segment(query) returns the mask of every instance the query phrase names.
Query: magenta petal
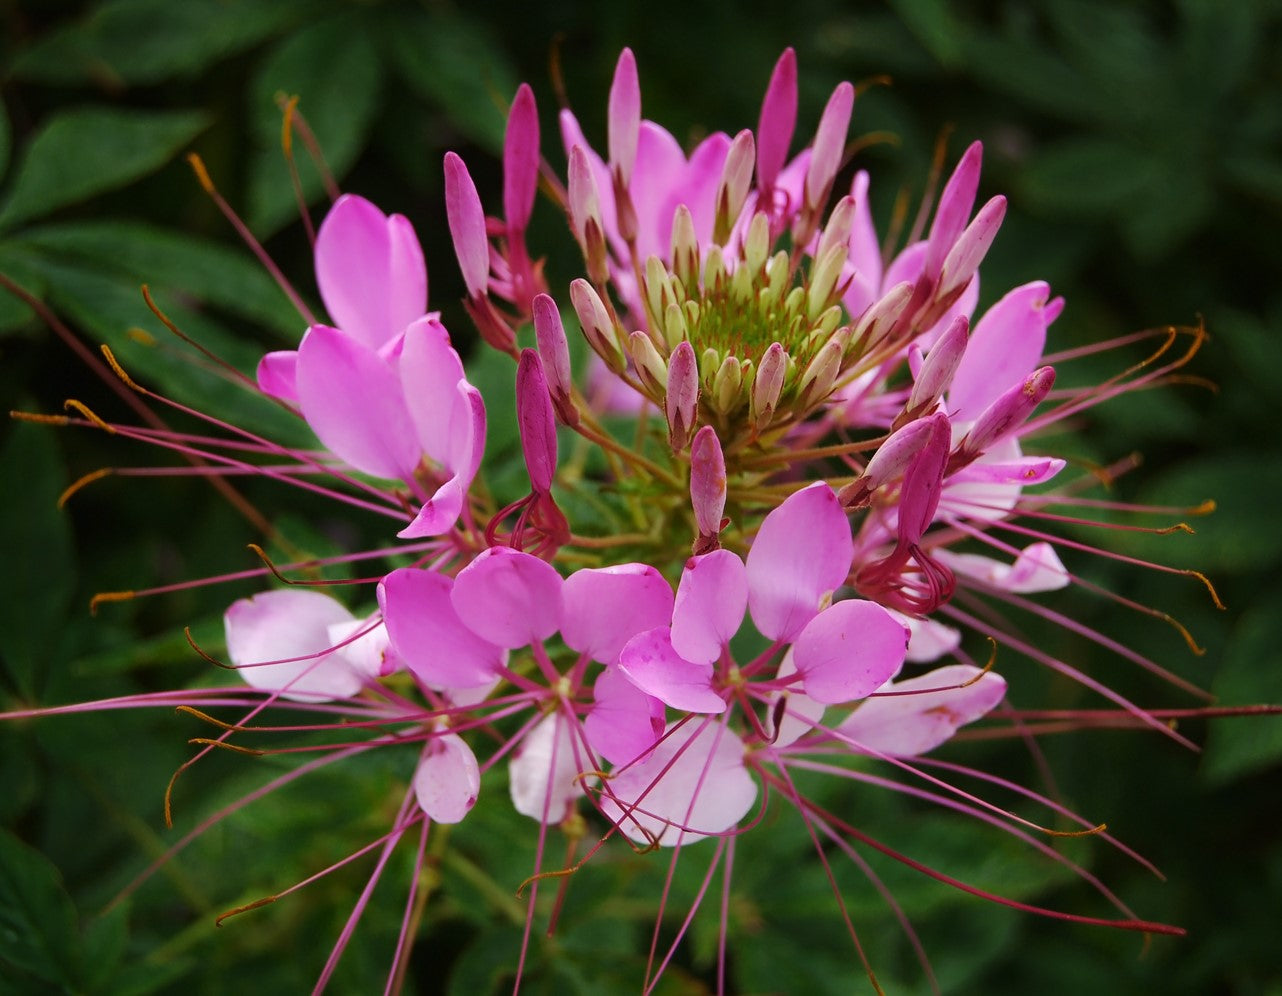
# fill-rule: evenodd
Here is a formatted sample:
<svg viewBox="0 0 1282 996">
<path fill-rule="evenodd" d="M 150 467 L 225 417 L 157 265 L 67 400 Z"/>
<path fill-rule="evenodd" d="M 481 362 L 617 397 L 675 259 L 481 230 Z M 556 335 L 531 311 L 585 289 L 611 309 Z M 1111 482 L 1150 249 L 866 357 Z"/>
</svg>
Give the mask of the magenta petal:
<svg viewBox="0 0 1282 996">
<path fill-rule="evenodd" d="M 676 594 L 671 627 L 671 642 L 677 653 L 687 660 L 708 664 L 716 659 L 740 627 L 748 601 L 748 575 L 742 560 L 735 554 L 726 550 L 717 550 L 702 556 L 690 558 L 686 563 Z"/>
<path fill-rule="evenodd" d="M 310 327 L 300 346 L 297 367 L 297 387 L 303 415 L 321 442 L 341 459 L 361 471 L 384 478 L 410 478 L 420 459 L 420 450 L 395 370 L 367 345 L 329 326 Z"/>
<path fill-rule="evenodd" d="M 851 599 L 835 603 L 812 620 L 800 634 L 793 646 L 794 661 L 797 671 L 803 675 L 803 689 L 810 698 L 825 704 L 837 704 L 861 699 L 876 690 L 899 671 L 905 658 L 909 636 L 908 629 L 881 606 L 861 599 Z"/>
<path fill-rule="evenodd" d="M 582 569 L 567 577 L 563 590 L 564 614 L 561 629 L 562 638 L 569 647 L 603 663 L 613 663 L 626 643 L 639 632 L 670 623 L 673 606 L 673 593 L 668 583 L 656 569 L 647 565 L 632 563 L 603 568 Z"/>
<path fill-rule="evenodd" d="M 977 141 L 969 146 L 942 191 L 928 237 L 929 248 L 926 255 L 925 272 L 932 278 L 938 278 L 944 261 L 965 227 L 975 200 L 982 162 L 982 144 Z"/>
<path fill-rule="evenodd" d="M 594 686 L 594 704 L 585 721 L 585 729 L 590 745 L 608 761 L 616 765 L 631 764 L 655 746 L 664 729 L 664 705 L 659 699 L 647 694 L 630 681 L 614 667 L 603 669 Z"/>
<path fill-rule="evenodd" d="M 438 823 L 453 824 L 460 822 L 472 808 L 478 798 L 480 786 L 480 774 L 475 754 L 457 734 L 447 733 L 432 737 L 415 773 L 413 785 L 419 806 L 429 818 Z"/>
<path fill-rule="evenodd" d="M 290 403 L 297 403 L 298 399 L 296 380 L 296 372 L 298 353 L 294 350 L 269 352 L 259 362 L 256 373 L 258 386 L 264 393 Z"/>
<path fill-rule="evenodd" d="M 340 602 L 319 592 L 286 588 L 235 601 L 225 613 L 224 620 L 228 655 L 245 682 L 255 688 L 280 692 L 283 698 L 305 701 L 326 701 L 354 696 L 362 686 L 362 676 L 339 651 L 328 652 L 334 645 L 329 628 L 353 621 L 353 616 Z"/>
<path fill-rule="evenodd" d="M 714 723 L 691 724 L 679 730 L 671 730 L 646 759 L 614 773 L 600 799 L 603 816 L 615 822 L 626 836 L 642 845 L 656 841 L 663 846 L 673 846 L 728 831 L 751 810 L 757 795 L 757 786 L 744 765 L 744 744 L 734 733 Z"/>
<path fill-rule="evenodd" d="M 959 727 L 980 718 L 999 703 L 1005 695 L 1006 683 L 999 675 L 968 665 L 949 665 L 912 679 L 888 684 L 882 691 L 888 693 L 865 699 L 838 728 L 839 732 L 870 751 L 897 756 L 913 756 L 925 753 L 949 739 Z"/>
<path fill-rule="evenodd" d="M 504 140 L 504 191 L 503 195 L 505 219 L 510 229 L 519 231 L 525 228 L 530 218 L 537 190 L 539 155 L 539 128 L 536 104 L 532 89 L 524 82 L 518 89 L 510 109 Z"/>
<path fill-rule="evenodd" d="M 669 628 L 657 627 L 634 636 L 619 654 L 618 669 L 641 690 L 674 708 L 694 713 L 722 713 L 728 705 L 712 688 L 713 670 L 712 664 L 691 662 L 681 657 L 673 648 Z"/>
<path fill-rule="evenodd" d="M 753 620 L 763 636 L 789 642 L 818 612 L 821 599 L 845 581 L 854 555 L 850 525 L 833 491 L 826 483 L 817 482 L 792 495 L 765 517 L 748 555 L 746 564 L 749 587 L 749 605 Z"/>
<path fill-rule="evenodd" d="M 1039 364 L 1045 344 L 1047 328 L 1045 309 L 1049 296 L 1049 286 L 1044 282 L 1036 281 L 1011 290 L 982 316 L 974 327 L 948 393 L 948 408 L 956 421 L 972 421 L 1007 389 L 1023 381 Z"/>
<path fill-rule="evenodd" d="M 436 689 L 469 688 L 490 683 L 504 662 L 505 654 L 500 647 L 479 637 L 462 622 L 452 604 L 453 579 L 433 571 L 403 568 L 392 572 L 379 584 L 378 593 L 392 647 L 410 670 L 428 685 Z"/>
<path fill-rule="evenodd" d="M 482 552 L 456 577 L 451 599 L 460 619 L 474 632 L 493 643 L 511 649 L 543 642 L 560 628 L 562 579 L 553 567 L 535 556 L 504 547 L 493 547 Z"/>
<path fill-rule="evenodd" d="M 534 492 L 546 494 L 550 492 L 557 465 L 557 440 L 555 415 L 542 361 L 537 350 L 527 348 L 521 352 L 516 375 L 517 417 L 524 459 Z"/>
<path fill-rule="evenodd" d="M 779 172 L 786 160 L 796 121 L 798 100 L 797 65 L 795 51 L 790 47 L 784 50 L 774 68 L 763 100 L 756 137 L 758 185 L 765 192 L 772 187 Z"/>
<path fill-rule="evenodd" d="M 400 215 L 387 216 L 364 197 L 344 194 L 329 211 L 318 232 L 315 249 L 316 277 L 325 307 L 338 327 L 375 350 L 380 348 L 426 311 L 427 275 L 420 245 L 410 223 Z"/>
<path fill-rule="evenodd" d="M 547 715 L 526 735 L 509 767 L 511 796 L 514 806 L 519 813 L 551 825 L 562 821 L 573 803 L 583 792 L 581 773 L 593 769 L 595 765 L 582 744 L 572 739 L 566 718 L 558 712 Z"/>
</svg>

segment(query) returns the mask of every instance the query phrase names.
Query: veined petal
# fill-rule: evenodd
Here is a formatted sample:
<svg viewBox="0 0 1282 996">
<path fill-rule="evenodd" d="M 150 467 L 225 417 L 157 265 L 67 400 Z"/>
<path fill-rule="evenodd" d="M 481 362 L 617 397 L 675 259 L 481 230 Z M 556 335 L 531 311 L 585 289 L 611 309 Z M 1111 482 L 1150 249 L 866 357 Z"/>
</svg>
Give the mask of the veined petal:
<svg viewBox="0 0 1282 996">
<path fill-rule="evenodd" d="M 511 649 L 543 642 L 560 628 L 562 578 L 552 566 L 537 557 L 505 547 L 492 547 L 482 552 L 456 576 L 451 598 L 453 606 L 459 617 L 471 630 L 494 644 Z"/>
<path fill-rule="evenodd" d="M 438 572 L 403 567 L 392 572 L 379 584 L 378 595 L 392 646 L 409 669 L 429 686 L 436 689 L 469 688 L 490 683 L 504 662 L 505 652 L 498 646 L 478 636 L 462 622 L 453 606 L 451 596 L 455 580 Z"/>
<path fill-rule="evenodd" d="M 329 628 L 354 621 L 351 613 L 340 602 L 320 592 L 296 589 L 265 592 L 233 603 L 225 613 L 224 622 L 228 655 L 244 681 L 255 688 L 280 692 L 283 698 L 302 701 L 325 701 L 352 697 L 362 688 L 362 677 L 340 651 L 328 652 L 334 645 Z"/>
<path fill-rule="evenodd" d="M 656 569 L 647 565 L 631 563 L 602 568 L 581 569 L 566 579 L 562 594 L 564 609 L 561 632 L 564 642 L 573 649 L 603 663 L 613 663 L 626 643 L 636 634 L 655 627 L 668 625 L 671 619 L 674 599 L 671 587 Z"/>
<path fill-rule="evenodd" d="M 460 737 L 450 732 L 432 737 L 415 773 L 413 784 L 419 806 L 429 818 L 438 823 L 453 824 L 460 822 L 474 805 L 479 795 L 480 775 L 478 764 L 472 751 Z"/>
<path fill-rule="evenodd" d="M 644 692 L 613 666 L 607 666 L 598 677 L 594 686 L 594 705 L 585 720 L 585 729 L 591 747 L 614 765 L 624 765 L 634 762 L 653 747 L 664 731 L 664 704 L 658 699 Z"/>
<path fill-rule="evenodd" d="M 908 629 L 880 605 L 861 599 L 850 599 L 835 603 L 814 618 L 799 635 L 793 646 L 794 664 L 803 677 L 802 687 L 808 696 L 821 703 L 834 704 L 859 700 L 875 691 L 900 669 L 905 658 L 909 636 Z"/>
<path fill-rule="evenodd" d="M 723 648 L 740 628 L 748 602 L 748 575 L 742 560 L 735 554 L 726 550 L 719 550 L 687 560 L 676 594 L 672 618 L 671 643 L 679 655 L 689 661 L 709 663 L 719 657 Z"/>
<path fill-rule="evenodd" d="M 998 675 L 969 665 L 949 665 L 914 678 L 888 684 L 879 695 L 864 700 L 838 728 L 839 732 L 869 750 L 896 756 L 913 756 L 925 753 L 951 738 L 958 728 L 981 717 L 998 704 L 1005 695 L 1006 681 Z"/>
<path fill-rule="evenodd" d="M 790 496 L 765 518 L 749 552 L 746 563 L 749 588 L 749 606 L 755 624 L 764 636 L 788 642 L 818 613 L 820 600 L 846 580 L 854 552 L 849 522 L 832 489 L 825 482 L 817 482 Z"/>
<path fill-rule="evenodd" d="M 338 198 L 319 228 L 315 249 L 316 278 L 325 307 L 338 327 L 376 351 L 427 310 L 427 275 L 421 248 L 410 223 L 402 215 L 387 216 L 372 203 L 359 196 L 349 194 Z"/>
<path fill-rule="evenodd" d="M 676 709 L 697 713 L 720 713 L 726 710 L 727 702 L 712 689 L 713 669 L 712 664 L 692 662 L 680 656 L 672 646 L 670 629 L 661 626 L 641 633 L 631 639 L 620 652 L 617 668 L 637 687 Z"/>
<path fill-rule="evenodd" d="M 376 476 L 393 479 L 410 477 L 419 462 L 421 451 L 395 370 L 370 347 L 341 331 L 323 325 L 310 327 L 298 350 L 297 387 L 303 415 L 322 443 L 340 458 L 357 469 Z"/>
<path fill-rule="evenodd" d="M 748 813 L 757 798 L 757 786 L 744 765 L 744 744 L 734 733 L 715 723 L 706 723 L 690 736 L 685 729 L 670 732 L 646 759 L 614 774 L 601 798 L 602 815 L 615 822 L 626 836 L 642 845 L 655 841 L 664 846 L 686 844 L 706 836 L 726 832 Z"/>
</svg>

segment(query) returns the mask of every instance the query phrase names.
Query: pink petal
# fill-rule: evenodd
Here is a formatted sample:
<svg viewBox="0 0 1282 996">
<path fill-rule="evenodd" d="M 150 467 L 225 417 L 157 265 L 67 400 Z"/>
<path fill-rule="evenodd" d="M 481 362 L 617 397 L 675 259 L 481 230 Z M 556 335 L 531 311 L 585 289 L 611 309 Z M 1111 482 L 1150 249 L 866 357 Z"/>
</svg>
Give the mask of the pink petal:
<svg viewBox="0 0 1282 996">
<path fill-rule="evenodd" d="M 337 326 L 373 349 L 380 348 L 426 311 L 427 275 L 420 245 L 409 221 L 400 215 L 387 216 L 368 200 L 348 193 L 335 202 L 318 231 L 315 252 L 316 277 L 325 307 Z"/>
<path fill-rule="evenodd" d="M 929 245 L 924 270 L 932 278 L 938 278 L 944 261 L 969 219 L 976 195 L 982 162 L 982 143 L 974 142 L 968 147 L 942 191 L 927 241 Z"/>
<path fill-rule="evenodd" d="M 686 563 L 676 594 L 671 627 L 671 642 L 677 653 L 687 660 L 709 664 L 720 657 L 722 650 L 740 628 L 748 602 L 748 575 L 742 560 L 735 554 L 726 550 L 717 550 L 702 556 L 690 558 Z"/>
<path fill-rule="evenodd" d="M 618 170 L 625 187 L 629 183 L 636 158 L 640 123 L 641 99 L 636 63 L 631 49 L 625 47 L 620 54 L 608 99 L 608 144 L 610 164 Z"/>
<path fill-rule="evenodd" d="M 821 599 L 845 581 L 854 555 L 850 525 L 833 491 L 825 482 L 817 482 L 792 495 L 765 517 L 747 557 L 750 613 L 760 633 L 771 639 L 789 642 L 818 612 Z"/>
<path fill-rule="evenodd" d="M 1071 578 L 1053 547 L 1044 541 L 1030 545 L 1020 552 L 1014 564 L 1008 564 L 990 557 L 976 554 L 958 554 L 941 551 L 942 562 L 959 574 L 972 577 L 1000 589 L 1018 593 L 1034 593 L 1062 589 L 1071 583 Z"/>
<path fill-rule="evenodd" d="M 553 567 L 535 556 L 504 547 L 492 547 L 480 554 L 456 577 L 451 598 L 455 611 L 467 627 L 490 642 L 511 649 L 543 642 L 560 628 L 562 579 Z"/>
<path fill-rule="evenodd" d="M 440 535 L 453 528 L 461 513 L 467 492 L 478 471 L 483 454 L 486 427 L 484 403 L 478 390 L 463 380 L 455 385 L 456 405 L 448 424 L 454 428 L 454 434 L 449 443 L 451 449 L 443 463 L 446 468 L 454 470 L 454 475 L 443 482 L 423 506 L 411 524 L 396 534 L 404 539 Z"/>
<path fill-rule="evenodd" d="M 354 468 L 382 478 L 409 478 L 420 460 L 420 449 L 395 370 L 366 344 L 335 329 L 324 326 L 311 326 L 300 345 L 297 367 L 297 385 L 302 413 L 322 444 Z"/>
<path fill-rule="evenodd" d="M 603 663 L 613 663 L 626 643 L 639 632 L 670 623 L 673 607 L 673 593 L 668 583 L 656 569 L 647 565 L 632 563 L 603 568 L 583 569 L 567 577 L 563 590 L 564 614 L 561 629 L 562 638 L 570 648 Z"/>
<path fill-rule="evenodd" d="M 480 782 L 479 768 L 473 752 L 460 737 L 450 732 L 432 737 L 415 773 L 413 785 L 419 806 L 429 818 L 438 823 L 453 824 L 460 822 L 473 807 L 479 794 Z"/>
<path fill-rule="evenodd" d="M 789 746 L 818 725 L 826 709 L 825 705 L 809 698 L 798 686 L 794 685 L 771 696 L 768 714 L 771 718 L 777 715 L 778 701 L 782 698 L 787 700 L 777 730 L 773 732 L 772 746 L 780 749 Z M 793 650 L 789 648 L 780 664 L 776 678 L 783 679 L 796 672 Z"/>
<path fill-rule="evenodd" d="M 925 753 L 951 738 L 958 728 L 979 718 L 997 705 L 1005 695 L 1006 683 L 999 675 L 968 665 L 949 665 L 912 679 L 892 683 L 883 689 L 884 694 L 865 699 L 838 728 L 840 732 L 868 750 L 895 756 L 913 756 Z"/>
<path fill-rule="evenodd" d="M 501 648 L 479 637 L 462 622 L 452 604 L 453 579 L 437 572 L 403 567 L 392 572 L 379 584 L 378 593 L 392 647 L 410 670 L 428 685 L 436 689 L 469 688 L 490 683 L 504 662 L 505 654 Z"/>
<path fill-rule="evenodd" d="M 1024 380 L 1039 364 L 1046 341 L 1047 324 L 1044 309 L 1049 297 L 1049 287 L 1045 282 L 1038 281 L 1013 289 L 991 307 L 975 325 L 948 393 L 948 409 L 957 421 L 972 421 L 1005 391 Z"/>
<path fill-rule="evenodd" d="M 853 701 L 869 695 L 897 673 L 905 658 L 909 636 L 907 628 L 877 604 L 860 599 L 849 599 L 834 604 L 813 619 L 794 642 L 793 651 L 796 668 L 803 676 L 802 687 L 808 696 L 821 703 L 834 704 Z"/>
<path fill-rule="evenodd" d="M 790 47 L 784 50 L 774 68 L 763 100 L 757 132 L 757 172 L 759 189 L 766 192 L 773 186 L 780 169 L 786 160 L 796 122 L 798 97 L 796 52 Z"/>
<path fill-rule="evenodd" d="M 319 592 L 295 589 L 265 592 L 233 603 L 225 613 L 224 620 L 228 656 L 246 683 L 255 688 L 281 692 L 281 698 L 303 701 L 326 701 L 351 697 L 362 689 L 362 675 L 352 667 L 341 651 L 327 652 L 335 645 L 329 634 L 330 627 L 354 621 L 352 615 L 340 602 Z"/>
<path fill-rule="evenodd" d="M 641 690 L 674 708 L 694 713 L 720 713 L 726 710 L 728 703 L 712 689 L 713 669 L 711 664 L 692 662 L 684 659 L 673 649 L 669 628 L 660 626 L 644 632 L 632 638 L 621 651 L 617 665 L 620 672 Z"/>
<path fill-rule="evenodd" d="M 528 348 L 521 351 L 516 377 L 517 417 L 523 454 L 533 489 L 536 493 L 546 494 L 550 492 L 557 465 L 557 444 L 556 423 L 552 401 L 542 361 L 537 351 Z"/>
<path fill-rule="evenodd" d="M 264 393 L 295 405 L 298 401 L 296 381 L 297 350 L 269 352 L 259 362 L 256 373 L 258 386 Z"/>
<path fill-rule="evenodd" d="M 539 157 L 539 128 L 536 104 L 532 89 L 524 82 L 518 89 L 510 109 L 504 140 L 504 205 L 505 219 L 510 229 L 518 231 L 525 228 L 530 218 L 537 190 Z"/>
<path fill-rule="evenodd" d="M 558 712 L 554 712 L 543 719 L 526 735 L 509 767 L 511 797 L 515 808 L 521 814 L 551 825 L 562 821 L 577 798 L 583 794 L 583 781 L 579 774 L 595 767 L 582 745 L 571 740 L 567 720 Z"/>
<path fill-rule="evenodd" d="M 629 838 L 643 845 L 654 841 L 668 847 L 728 831 L 751 810 L 757 795 L 757 786 L 744 765 L 744 744 L 734 733 L 712 722 L 689 733 L 690 726 L 672 731 L 645 760 L 615 773 L 601 797 L 602 815 L 615 822 Z"/>
<path fill-rule="evenodd" d="M 329 625 L 326 632 L 332 644 L 358 673 L 369 679 L 384 677 L 399 669 L 400 663 L 391 647 L 386 629 L 378 616 L 367 619 L 346 621 Z"/>
<path fill-rule="evenodd" d="M 488 286 L 489 264 L 489 249 L 484 212 L 478 192 L 462 159 L 452 151 L 446 153 L 444 158 L 445 200 L 448 225 L 469 297 L 484 297 Z"/>
<path fill-rule="evenodd" d="M 590 745 L 607 760 L 616 765 L 630 764 L 650 750 L 662 735 L 664 728 L 664 704 L 658 699 L 645 693 L 611 665 L 602 670 L 594 686 L 594 704 L 585 721 L 586 732 Z"/>
<path fill-rule="evenodd" d="M 851 194 L 857 204 L 850 240 L 850 261 L 856 272 L 862 276 L 875 291 L 881 290 L 883 266 L 880 241 L 873 223 L 868 195 L 869 176 L 865 170 L 857 172 L 852 183 Z M 863 309 L 851 313 L 857 317 Z M 867 304 L 873 303 L 871 297 Z"/>
<path fill-rule="evenodd" d="M 461 413 L 456 385 L 464 379 L 462 362 L 451 344 L 448 331 L 434 315 L 419 319 L 406 329 L 398 365 L 398 371 L 404 398 L 422 451 L 439 463 L 445 463 L 460 428 L 452 420 Z"/>
<path fill-rule="evenodd" d="M 855 96 L 854 87 L 848 82 L 841 82 L 829 99 L 821 118 L 812 147 L 812 156 L 805 180 L 805 203 L 810 208 L 821 208 L 831 190 L 833 181 L 842 162 L 847 134 Z"/>
<path fill-rule="evenodd" d="M 672 219 L 677 203 L 685 203 L 692 208 L 681 187 L 687 163 L 682 147 L 671 134 L 653 122 L 642 121 L 639 132 L 636 158 L 630 191 L 637 220 L 637 257 L 642 260 L 653 254 L 667 260 L 670 251 Z M 709 208 L 707 234 L 711 234 L 711 212 Z"/>
</svg>

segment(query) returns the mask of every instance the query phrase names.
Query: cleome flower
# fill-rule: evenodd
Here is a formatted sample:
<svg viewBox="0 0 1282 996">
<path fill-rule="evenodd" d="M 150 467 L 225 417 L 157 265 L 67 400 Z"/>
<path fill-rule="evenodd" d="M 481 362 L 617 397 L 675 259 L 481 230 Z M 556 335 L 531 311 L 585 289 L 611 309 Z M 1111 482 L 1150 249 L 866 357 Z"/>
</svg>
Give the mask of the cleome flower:
<svg viewBox="0 0 1282 996">
<path fill-rule="evenodd" d="M 862 853 L 875 849 L 940 880 L 1037 914 L 1149 932 L 1180 932 L 1144 919 L 1042 838 L 1060 834 L 988 798 L 986 789 L 1007 791 L 1130 855 L 1125 846 L 1039 792 L 927 755 L 981 720 L 987 736 L 1025 736 L 1021 656 L 1083 684 L 1130 724 L 1184 737 L 1074 663 L 1025 641 L 1013 614 L 1040 616 L 1161 677 L 1176 678 L 1118 641 L 1029 597 L 1084 582 L 1060 557 L 1111 553 L 1056 533 L 1056 508 L 1097 509 L 1065 460 L 1041 451 L 1043 431 L 1119 394 L 1164 383 L 1198 347 L 1172 357 L 1173 332 L 1147 360 L 1098 385 L 1057 388 L 1058 368 L 1081 354 L 1047 354 L 1048 330 L 1065 306 L 1040 280 L 1007 291 L 977 317 L 979 269 L 1004 217 L 1003 197 L 976 206 L 983 149 L 969 146 L 944 184 L 926 234 L 883 261 L 863 171 L 841 186 L 855 87 L 835 87 L 808 146 L 792 153 L 798 112 L 796 55 L 785 50 L 769 78 L 756 130 L 711 134 L 690 151 L 642 113 L 638 66 L 625 49 L 610 89 L 605 154 L 593 149 L 570 110 L 559 115 L 566 180 L 547 183 L 583 256 L 583 275 L 553 288 L 525 242 L 543 164 L 534 91 L 523 84 L 512 101 L 504 146 L 502 214 L 490 216 L 461 156 L 443 162 L 448 226 L 466 286 L 466 308 L 487 346 L 510 356 L 528 495 L 501 506 L 487 484 L 487 409 L 437 313 L 429 313 L 423 251 L 409 222 L 349 193 L 335 200 L 315 238 L 315 280 L 332 325 L 307 316 L 298 349 L 265 355 L 250 385 L 305 421 L 319 448 L 294 450 L 169 402 L 115 370 L 142 397 L 204 421 L 209 436 L 69 419 L 206 461 L 216 473 L 254 473 L 342 501 L 355 514 L 376 513 L 391 534 L 380 548 L 227 576 L 274 576 L 285 585 L 233 603 L 225 614 L 226 657 L 244 685 L 39 710 L 49 712 L 178 704 L 221 728 L 185 766 L 240 739 L 322 731 L 334 738 L 246 803 L 321 766 L 375 749 L 413 754 L 387 835 L 354 851 L 381 857 L 320 975 L 327 983 L 393 851 L 412 829 L 419 837 L 416 873 L 452 826 L 465 835 L 475 806 L 510 805 L 536 827 L 528 879 L 498 884 L 528 894 L 514 986 L 520 987 L 536 923 L 557 921 L 538 894 L 607 848 L 668 854 L 643 991 L 652 991 L 691 929 L 715 872 L 724 871 L 716 978 L 726 990 L 735 844 L 785 818 L 801 823 L 822 865 L 845 858 L 866 875 L 916 937 Z M 1049 911 L 980 889 L 875 840 L 808 786 L 817 774 L 843 785 L 879 788 L 977 819 L 1071 869 L 1119 911 L 1114 918 Z M 658 949 L 677 861 L 687 847 L 707 857 L 707 873 L 666 952 Z M 351 604 L 312 587 L 305 570 L 359 564 Z M 573 370 L 565 321 L 572 313 L 592 354 L 593 370 Z M 849 929 L 854 962 L 877 981 L 832 873 L 834 907 Z M 389 989 L 414 941 L 414 879 Z M 305 716 L 303 725 L 258 723 L 266 710 Z M 563 866 L 547 856 L 552 834 L 567 840 Z M 971 655 L 987 644 L 1004 674 Z"/>
</svg>

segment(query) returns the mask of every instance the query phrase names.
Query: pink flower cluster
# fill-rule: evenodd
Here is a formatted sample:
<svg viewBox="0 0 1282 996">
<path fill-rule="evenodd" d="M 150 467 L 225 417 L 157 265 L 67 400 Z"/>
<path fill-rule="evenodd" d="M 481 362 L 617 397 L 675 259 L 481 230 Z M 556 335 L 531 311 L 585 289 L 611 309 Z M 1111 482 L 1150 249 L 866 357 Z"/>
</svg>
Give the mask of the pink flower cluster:
<svg viewBox="0 0 1282 996">
<path fill-rule="evenodd" d="M 279 480 L 328 479 L 310 487 L 395 520 L 403 543 L 343 560 L 379 560 L 355 611 L 322 590 L 290 585 L 235 602 L 225 614 L 227 656 L 254 693 L 230 702 L 341 714 L 371 738 L 348 751 L 414 744 L 418 765 L 388 847 L 410 828 L 463 822 L 502 765 L 515 809 L 541 825 L 530 912 L 550 828 L 582 836 L 585 815 L 600 837 L 675 848 L 713 837 L 719 862 L 774 797 L 797 807 L 818 842 L 845 848 L 858 833 L 806 799 L 791 779 L 801 769 L 887 785 L 865 769 L 876 758 L 907 779 L 898 788 L 1027 838 L 1027 821 L 920 768 L 915 761 L 1005 702 L 1007 681 L 969 656 L 964 634 L 976 632 L 1085 684 L 1139 725 L 1166 725 L 1069 663 L 1027 643 L 977 600 L 1038 613 L 1157 673 L 1156 664 L 1024 597 L 1073 582 L 1056 548 L 1090 549 L 1046 533 L 1044 507 L 1074 499 L 1040 489 L 1066 469 L 1064 460 L 1036 454 L 1035 433 L 1122 392 L 1162 381 L 1181 359 L 1136 367 L 1103 384 L 1056 393 L 1045 341 L 1064 304 L 1040 281 L 1009 290 L 976 319 L 979 267 L 1003 220 L 1004 198 L 976 206 L 982 149 L 970 146 L 943 187 L 928 232 L 883 263 L 862 171 L 839 191 L 855 91 L 847 82 L 833 90 L 810 145 L 791 155 L 798 108 L 796 57 L 785 51 L 770 78 L 756 131 L 710 135 L 688 154 L 667 130 L 643 118 L 636 62 L 625 49 L 610 91 L 606 156 L 594 151 L 568 109 L 559 117 L 567 179 L 560 185 L 541 159 L 538 110 L 527 85 L 513 99 L 505 144 L 502 216 L 490 217 L 461 157 L 444 160 L 448 223 L 467 289 L 466 307 L 486 344 L 511 356 L 529 495 L 500 509 L 485 486 L 486 406 L 428 298 L 423 252 L 409 222 L 351 194 L 333 204 L 315 240 L 316 281 L 333 325 L 311 324 L 296 351 L 269 353 L 258 367 L 258 389 L 297 411 L 323 450 L 292 452 L 242 432 L 228 455 L 203 454 L 229 469 L 250 466 L 244 451 L 296 460 L 296 473 L 272 472 Z M 583 255 L 584 275 L 553 294 L 525 242 L 542 169 Z M 588 366 L 574 371 L 559 296 L 591 348 Z M 572 495 L 599 513 L 586 526 L 564 511 Z M 1118 903 L 1124 927 L 1156 930 Z M 1088 829 L 1091 824 L 1024 789 L 1023 793 Z M 1010 703 L 994 726 L 1017 729 Z M 563 465 L 566 440 L 581 453 Z"/>
</svg>

